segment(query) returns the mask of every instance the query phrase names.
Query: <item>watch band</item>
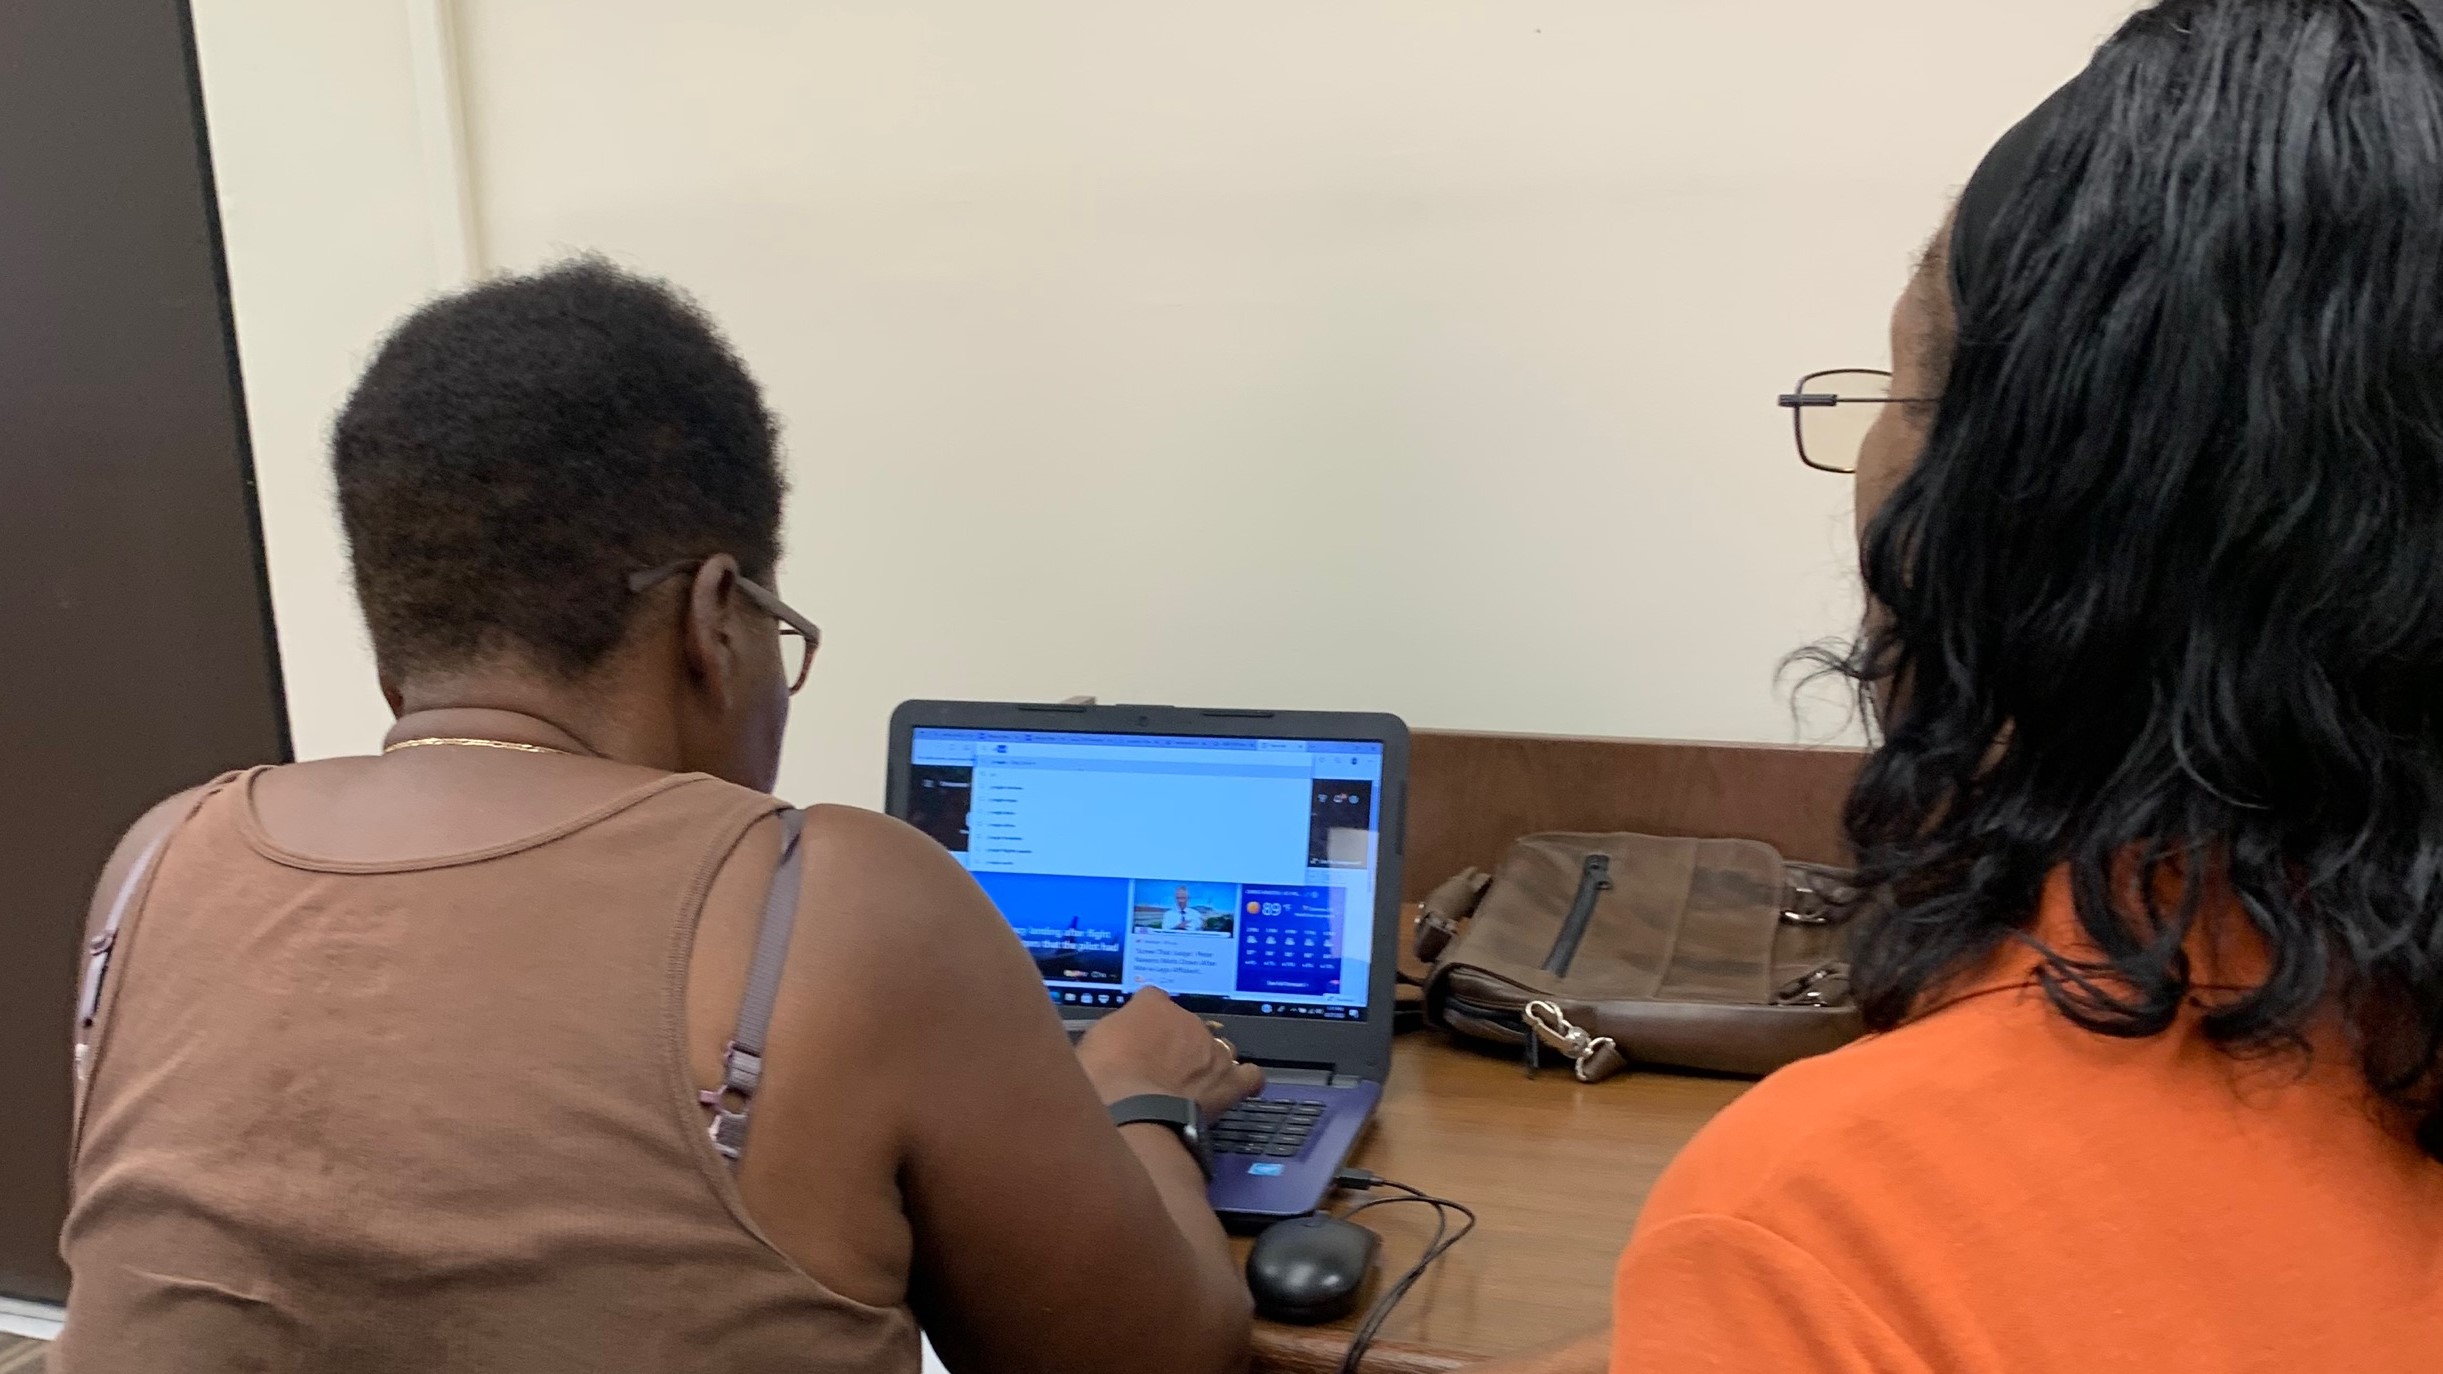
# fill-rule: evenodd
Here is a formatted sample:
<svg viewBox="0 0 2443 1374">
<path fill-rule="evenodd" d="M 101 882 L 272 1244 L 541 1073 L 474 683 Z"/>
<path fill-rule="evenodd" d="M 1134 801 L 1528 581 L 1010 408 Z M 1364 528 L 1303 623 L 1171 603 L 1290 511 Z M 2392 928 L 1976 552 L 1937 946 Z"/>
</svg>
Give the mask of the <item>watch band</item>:
<svg viewBox="0 0 2443 1374">
<path fill-rule="evenodd" d="M 1214 1176 L 1210 1145 L 1204 1136 L 1201 1110 L 1192 1099 L 1171 1095 L 1149 1094 L 1123 1099 L 1108 1108 L 1113 1125 L 1121 1127 L 1137 1124 L 1157 1124 L 1172 1129 L 1208 1180 Z"/>
</svg>

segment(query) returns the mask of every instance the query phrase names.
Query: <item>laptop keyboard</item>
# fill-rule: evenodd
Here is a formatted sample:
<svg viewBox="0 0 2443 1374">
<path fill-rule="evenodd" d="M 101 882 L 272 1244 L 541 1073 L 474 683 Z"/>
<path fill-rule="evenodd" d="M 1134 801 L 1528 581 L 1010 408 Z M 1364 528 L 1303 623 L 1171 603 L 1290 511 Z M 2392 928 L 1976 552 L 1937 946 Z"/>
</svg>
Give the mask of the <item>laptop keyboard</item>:
<svg viewBox="0 0 2443 1374">
<path fill-rule="evenodd" d="M 1214 1153 L 1289 1158 L 1300 1155 L 1325 1112 L 1322 1102 L 1258 1098 L 1244 1102 L 1221 1118 L 1210 1134 Z"/>
</svg>

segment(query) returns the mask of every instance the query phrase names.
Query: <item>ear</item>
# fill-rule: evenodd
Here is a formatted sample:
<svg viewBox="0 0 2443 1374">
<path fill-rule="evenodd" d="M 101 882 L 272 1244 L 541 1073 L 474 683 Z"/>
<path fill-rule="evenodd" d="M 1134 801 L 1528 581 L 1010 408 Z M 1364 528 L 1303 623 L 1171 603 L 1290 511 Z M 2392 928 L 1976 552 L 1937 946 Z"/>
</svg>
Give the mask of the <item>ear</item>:
<svg viewBox="0 0 2443 1374">
<path fill-rule="evenodd" d="M 731 610 L 738 593 L 739 568 L 733 556 L 721 554 L 708 558 L 692 578 L 682 608 L 681 647 L 691 678 L 707 694 L 716 710 L 726 712 L 733 703 L 739 671 Z"/>
</svg>

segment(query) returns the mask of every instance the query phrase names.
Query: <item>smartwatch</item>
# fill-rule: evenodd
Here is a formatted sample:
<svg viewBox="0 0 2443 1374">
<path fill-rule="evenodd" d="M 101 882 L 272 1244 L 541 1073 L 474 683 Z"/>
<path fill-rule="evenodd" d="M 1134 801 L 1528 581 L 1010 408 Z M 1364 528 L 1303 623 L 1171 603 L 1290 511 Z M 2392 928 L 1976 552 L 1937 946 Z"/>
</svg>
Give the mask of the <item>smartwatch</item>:
<svg viewBox="0 0 2443 1374">
<path fill-rule="evenodd" d="M 1213 1178 L 1214 1172 L 1210 1142 L 1204 1134 L 1201 1110 L 1192 1099 L 1166 1095 L 1141 1095 L 1122 1100 L 1109 1106 L 1109 1114 L 1115 1126 L 1123 1127 L 1135 1124 L 1157 1124 L 1171 1128 L 1189 1152 L 1208 1181 Z"/>
</svg>

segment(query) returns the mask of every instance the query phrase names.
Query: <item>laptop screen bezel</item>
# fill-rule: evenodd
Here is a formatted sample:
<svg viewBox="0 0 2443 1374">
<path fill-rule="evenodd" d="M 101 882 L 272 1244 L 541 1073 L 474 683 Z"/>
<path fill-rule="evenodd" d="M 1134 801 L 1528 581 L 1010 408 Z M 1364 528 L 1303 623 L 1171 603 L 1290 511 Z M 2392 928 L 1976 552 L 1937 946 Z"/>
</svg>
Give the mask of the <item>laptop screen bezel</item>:
<svg viewBox="0 0 2443 1374">
<path fill-rule="evenodd" d="M 1380 744 L 1383 758 L 1369 985 L 1364 1019 L 1341 1021 L 1223 1014 L 1214 1017 L 1248 1060 L 1277 1068 L 1302 1068 L 1379 1080 L 1388 1072 L 1392 1046 L 1408 786 L 1409 731 L 1397 716 L 1375 713 L 1228 710 L 1161 706 L 1043 704 L 916 700 L 903 703 L 892 715 L 885 811 L 904 821 L 908 816 L 914 734 L 919 728 L 934 728 L 1344 741 Z M 1057 1007 L 1073 1026 L 1108 1015 L 1108 1008 Z"/>
</svg>

